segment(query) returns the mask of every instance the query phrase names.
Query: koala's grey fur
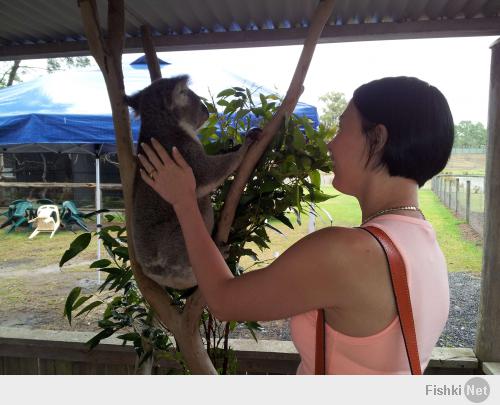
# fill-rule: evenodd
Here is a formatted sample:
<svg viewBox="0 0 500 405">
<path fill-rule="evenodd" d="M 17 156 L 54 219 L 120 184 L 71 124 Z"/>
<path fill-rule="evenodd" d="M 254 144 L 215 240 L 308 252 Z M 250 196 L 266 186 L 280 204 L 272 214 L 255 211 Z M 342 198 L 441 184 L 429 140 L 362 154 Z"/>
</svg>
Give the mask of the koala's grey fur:
<svg viewBox="0 0 500 405">
<path fill-rule="evenodd" d="M 243 146 L 235 152 L 213 156 L 207 155 L 197 137 L 197 131 L 208 118 L 208 111 L 197 95 L 187 87 L 188 76 L 181 76 L 173 78 L 158 80 L 131 97 L 126 97 L 127 104 L 132 107 L 141 119 L 138 153 L 143 153 L 139 143 L 149 142 L 151 137 L 155 138 L 170 152 L 175 145 L 192 168 L 196 179 L 198 204 L 208 231 L 211 233 L 214 223 L 210 195 L 240 164 L 251 142 L 248 136 Z M 143 181 L 137 168 L 135 175 L 134 188 L 134 209 L 133 235 L 137 259 L 146 275 L 161 285 L 179 289 L 183 289 L 195 286 L 197 282 L 191 269 L 180 226 L 172 206 L 161 198 L 156 192 Z"/>
</svg>

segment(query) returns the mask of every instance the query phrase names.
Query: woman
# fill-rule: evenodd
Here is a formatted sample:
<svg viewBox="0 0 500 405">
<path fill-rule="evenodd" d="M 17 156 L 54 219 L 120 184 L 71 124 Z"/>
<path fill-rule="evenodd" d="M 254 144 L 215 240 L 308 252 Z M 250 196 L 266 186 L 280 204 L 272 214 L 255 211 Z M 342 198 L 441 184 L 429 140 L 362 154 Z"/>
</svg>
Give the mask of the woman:
<svg viewBox="0 0 500 405">
<path fill-rule="evenodd" d="M 292 338 L 302 359 L 297 374 L 310 374 L 314 373 L 315 328 L 317 308 L 325 308 L 326 325 L 326 371 L 330 374 L 406 374 L 410 372 L 384 252 L 373 236 L 359 228 L 331 227 L 319 230 L 298 241 L 266 268 L 234 278 L 205 227 L 196 202 L 195 181 L 191 170 L 178 151 L 174 149 L 172 159 L 158 143 L 153 141 L 151 147 L 143 145 L 149 159 L 140 155 L 142 179 L 174 206 L 182 228 L 192 266 L 202 292 L 212 313 L 220 320 L 254 320 L 265 321 L 291 317 Z M 434 231 L 418 207 L 418 188 L 444 168 L 451 152 L 454 130 L 452 116 L 446 100 L 439 90 L 416 78 L 394 77 L 370 82 L 357 89 L 340 119 L 338 133 L 328 145 L 334 168 L 333 186 L 339 191 L 357 197 L 362 211 L 362 224 L 381 228 L 388 234 L 404 258 L 410 292 L 422 371 L 427 365 L 432 351 L 445 325 L 448 316 L 449 296 L 446 262 L 437 242 Z M 157 170 L 153 179 L 147 174 Z"/>
</svg>

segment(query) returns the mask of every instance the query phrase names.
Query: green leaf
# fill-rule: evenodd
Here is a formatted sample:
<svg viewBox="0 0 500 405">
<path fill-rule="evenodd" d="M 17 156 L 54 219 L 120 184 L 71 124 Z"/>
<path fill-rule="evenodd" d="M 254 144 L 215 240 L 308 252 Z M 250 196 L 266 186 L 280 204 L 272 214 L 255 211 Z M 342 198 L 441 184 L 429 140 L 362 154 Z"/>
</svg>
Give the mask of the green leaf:
<svg viewBox="0 0 500 405">
<path fill-rule="evenodd" d="M 309 177 L 311 181 L 312 184 L 319 189 L 320 189 L 321 185 L 321 176 L 318 170 L 315 170 L 309 173 Z"/>
<path fill-rule="evenodd" d="M 120 246 L 119 242 L 113 237 L 109 235 L 106 231 L 100 231 L 98 235 L 99 237 L 103 242 L 105 246 L 116 247 Z"/>
<path fill-rule="evenodd" d="M 237 121 L 241 119 L 251 111 L 247 109 L 240 109 L 235 115 L 235 120 Z"/>
<path fill-rule="evenodd" d="M 269 228 L 283 236 L 284 236 L 286 235 L 277 228 L 273 226 L 268 223 L 265 223 L 265 226 Z"/>
<path fill-rule="evenodd" d="M 122 246 L 121 246 L 114 249 L 113 248 L 113 253 L 117 256 L 121 258 L 126 261 L 126 260 L 130 260 L 129 259 L 128 247 Z"/>
<path fill-rule="evenodd" d="M 217 98 L 227 97 L 235 94 L 235 90 L 231 88 L 227 89 L 226 89 L 217 94 Z"/>
<path fill-rule="evenodd" d="M 262 108 L 265 109 L 266 109 L 267 105 L 267 100 L 265 96 L 261 93 L 262 94 L 259 94 L 260 99 Z"/>
<path fill-rule="evenodd" d="M 335 198 L 336 196 L 323 193 L 320 191 L 316 191 L 315 190 L 313 198 L 311 194 L 304 196 L 304 200 L 308 202 L 313 202 L 318 203 L 326 201 L 332 198 Z"/>
<path fill-rule="evenodd" d="M 101 260 L 94 261 L 90 266 L 90 268 L 103 268 L 108 267 L 111 263 L 111 261 L 107 259 L 99 259 Z"/>
<path fill-rule="evenodd" d="M 89 299 L 93 296 L 82 296 L 75 302 L 72 308 L 73 311 L 79 307 Z"/>
<path fill-rule="evenodd" d="M 76 316 L 75 317 L 79 316 L 80 315 L 85 312 L 89 312 L 93 309 L 102 304 L 103 304 L 103 301 L 99 301 L 99 300 L 91 303 L 78 312 Z"/>
<path fill-rule="evenodd" d="M 76 300 L 79 296 L 81 292 L 81 288 L 80 287 L 76 287 L 72 289 L 67 298 L 65 304 L 63 316 L 67 316 L 69 324 L 71 325 L 72 318 L 72 314 L 73 306 Z"/>
<path fill-rule="evenodd" d="M 289 219 L 282 213 L 278 214 L 273 216 L 291 229 L 294 229 L 293 225 Z"/>
<path fill-rule="evenodd" d="M 109 222 L 111 222 L 115 219 L 115 215 L 110 214 L 106 214 L 105 216 L 104 214 L 105 219 Z"/>
<path fill-rule="evenodd" d="M 293 138 L 293 143 L 292 141 L 293 147 L 297 150 L 302 151 L 305 147 L 306 144 L 305 143 L 304 135 L 299 131 L 298 131 L 294 133 Z"/>
<path fill-rule="evenodd" d="M 88 342 L 85 343 L 90 346 L 90 350 L 97 346 L 100 342 L 100 341 L 109 337 L 115 332 L 115 328 L 106 328 L 100 332 L 88 341 Z"/>
<path fill-rule="evenodd" d="M 135 341 L 141 338 L 140 334 L 139 334 L 135 332 L 130 332 L 132 333 L 128 333 L 117 336 L 118 339 L 121 339 L 125 341 Z"/>
<path fill-rule="evenodd" d="M 59 267 L 62 267 L 66 262 L 70 260 L 76 256 L 82 251 L 87 248 L 90 243 L 91 239 L 91 233 L 84 233 L 76 237 L 70 245 L 69 249 L 65 251 L 59 263 Z"/>
</svg>

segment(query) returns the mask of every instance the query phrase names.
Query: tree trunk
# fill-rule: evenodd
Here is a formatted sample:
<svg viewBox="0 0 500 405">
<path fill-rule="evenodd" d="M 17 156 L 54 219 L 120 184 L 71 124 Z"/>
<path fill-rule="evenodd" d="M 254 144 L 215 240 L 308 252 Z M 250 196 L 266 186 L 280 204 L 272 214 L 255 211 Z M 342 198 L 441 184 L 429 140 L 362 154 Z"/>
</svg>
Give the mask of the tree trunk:
<svg viewBox="0 0 500 405">
<path fill-rule="evenodd" d="M 12 85 L 16 77 L 20 64 L 21 60 L 15 60 L 9 74 L 9 77 L 6 85 L 7 87 Z"/>
</svg>

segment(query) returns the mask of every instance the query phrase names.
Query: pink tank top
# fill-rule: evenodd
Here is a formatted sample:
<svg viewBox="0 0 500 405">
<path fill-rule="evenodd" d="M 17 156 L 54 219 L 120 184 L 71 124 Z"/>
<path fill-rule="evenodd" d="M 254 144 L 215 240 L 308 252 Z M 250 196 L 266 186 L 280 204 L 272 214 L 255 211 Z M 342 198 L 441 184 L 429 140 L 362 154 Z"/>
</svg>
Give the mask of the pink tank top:
<svg viewBox="0 0 500 405">
<path fill-rule="evenodd" d="M 435 233 L 431 224 L 424 220 L 400 215 L 388 214 L 372 219 L 368 224 L 379 228 L 386 232 L 399 250 L 405 263 L 409 287 L 422 372 L 427 366 L 433 349 L 446 324 L 449 310 L 449 289 L 446 262 L 443 254 L 437 242 Z M 326 325 L 326 374 L 411 374 L 398 316 L 394 320 L 384 329 L 373 335 L 365 337 L 354 337 L 343 334 Z M 314 374 L 315 340 L 317 310 L 293 316 L 290 321 L 291 334 L 293 342 L 301 357 L 301 361 L 296 374 Z"/>
</svg>

